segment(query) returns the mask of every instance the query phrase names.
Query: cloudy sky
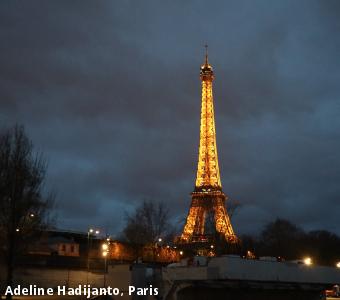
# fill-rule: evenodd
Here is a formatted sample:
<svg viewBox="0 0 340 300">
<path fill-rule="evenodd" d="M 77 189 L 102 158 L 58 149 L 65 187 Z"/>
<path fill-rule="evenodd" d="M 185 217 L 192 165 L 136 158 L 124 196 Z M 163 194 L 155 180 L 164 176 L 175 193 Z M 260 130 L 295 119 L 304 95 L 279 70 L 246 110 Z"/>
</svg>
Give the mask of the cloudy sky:
<svg viewBox="0 0 340 300">
<path fill-rule="evenodd" d="M 231 198 L 242 203 L 242 207 L 232 219 L 237 234 L 258 232 L 265 223 L 277 217 L 286 218 L 308 230 L 325 229 L 340 233 L 340 1 L 198 1 L 0 1 L 0 127 L 12 127 L 16 122 L 24 125 L 37 150 L 43 151 L 49 162 L 47 187 L 56 191 L 59 227 L 86 231 L 88 225 L 105 228 L 111 233 L 119 233 L 124 222 L 124 211 L 130 211 L 144 199 L 160 200 L 168 204 L 173 215 L 180 219 L 187 214 L 194 183 L 199 141 L 200 92 L 199 67 L 203 60 L 205 43 L 209 43 L 209 57 L 215 71 L 214 94 L 218 147 L 223 189 Z"/>
</svg>

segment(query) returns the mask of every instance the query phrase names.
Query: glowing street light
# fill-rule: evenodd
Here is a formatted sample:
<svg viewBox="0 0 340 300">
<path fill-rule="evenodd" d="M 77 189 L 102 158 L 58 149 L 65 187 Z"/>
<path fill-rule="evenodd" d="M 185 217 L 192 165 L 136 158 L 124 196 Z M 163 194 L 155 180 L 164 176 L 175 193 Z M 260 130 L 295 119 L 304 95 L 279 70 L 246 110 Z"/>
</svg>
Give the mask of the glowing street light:
<svg viewBox="0 0 340 300">
<path fill-rule="evenodd" d="M 87 234 L 88 232 L 88 236 L 92 235 L 93 234 L 97 235 L 101 232 L 97 229 L 89 228 Z"/>
<path fill-rule="evenodd" d="M 339 268 L 340 268 L 340 261 L 336 263 L 336 267 Z"/>
<path fill-rule="evenodd" d="M 16 232 L 19 232 L 21 230 L 18 228 L 16 228 Z"/>
<path fill-rule="evenodd" d="M 108 243 L 103 243 L 102 246 L 102 255 L 104 259 L 104 287 L 106 287 L 106 280 L 107 264 L 107 258 L 109 251 L 109 247 Z"/>
<path fill-rule="evenodd" d="M 306 257 L 304 260 L 304 264 L 309 266 L 310 265 L 314 264 L 313 263 L 311 258 L 310 257 Z"/>
<path fill-rule="evenodd" d="M 96 230 L 92 228 L 88 228 L 87 235 L 87 285 L 88 283 L 88 279 L 90 266 L 89 261 L 90 244 L 90 238 L 93 234 L 97 235 L 101 232 L 98 230 Z"/>
<path fill-rule="evenodd" d="M 159 237 L 158 242 L 162 242 L 162 238 L 160 238 Z"/>
<path fill-rule="evenodd" d="M 178 253 L 182 256 L 183 255 L 183 251 L 181 251 Z"/>
</svg>

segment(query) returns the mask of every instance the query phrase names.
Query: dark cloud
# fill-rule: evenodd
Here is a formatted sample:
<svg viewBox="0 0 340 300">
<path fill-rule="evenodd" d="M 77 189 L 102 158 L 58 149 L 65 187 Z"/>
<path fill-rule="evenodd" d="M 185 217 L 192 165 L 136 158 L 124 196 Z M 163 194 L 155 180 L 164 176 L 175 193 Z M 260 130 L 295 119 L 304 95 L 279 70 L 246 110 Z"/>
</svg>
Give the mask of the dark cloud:
<svg viewBox="0 0 340 300">
<path fill-rule="evenodd" d="M 197 156 L 200 104 L 200 84 L 198 71 L 203 59 L 203 43 L 209 42 L 210 60 L 214 67 L 216 76 L 214 84 L 218 146 L 223 186 L 226 194 L 244 204 L 233 220 L 237 232 L 258 231 L 265 222 L 277 217 L 287 218 L 308 229 L 323 228 L 340 233 L 338 216 L 339 206 L 340 133 L 339 129 L 340 29 L 340 6 L 338 1 L 214 1 L 208 5 L 206 1 L 137 2 L 83 1 L 34 2 L 11 1 L 0 3 L 0 126 L 9 126 L 17 122 L 24 124 L 36 147 L 44 152 L 49 161 L 48 186 L 57 191 L 60 226 L 84 230 L 89 223 L 103 227 L 114 233 L 118 232 L 124 220 L 124 213 L 146 198 L 167 202 L 176 216 L 186 216 L 194 181 Z"/>
</svg>

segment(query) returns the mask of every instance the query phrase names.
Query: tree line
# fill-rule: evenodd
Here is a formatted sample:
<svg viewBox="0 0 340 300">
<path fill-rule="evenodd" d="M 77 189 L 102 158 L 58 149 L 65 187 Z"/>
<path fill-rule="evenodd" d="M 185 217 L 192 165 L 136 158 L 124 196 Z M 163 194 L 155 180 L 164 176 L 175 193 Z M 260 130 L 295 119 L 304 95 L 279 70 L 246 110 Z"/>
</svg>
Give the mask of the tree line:
<svg viewBox="0 0 340 300">
<path fill-rule="evenodd" d="M 241 237 L 242 243 L 242 251 L 245 252 L 249 250 L 257 256 L 268 256 L 279 257 L 286 260 L 291 260 L 302 259 L 305 257 L 311 257 L 316 264 L 334 266 L 336 262 L 340 260 L 340 237 L 334 233 L 324 230 L 320 230 L 306 231 L 291 222 L 287 220 L 279 218 L 266 224 L 261 232 L 258 236 L 245 235 Z"/>
</svg>

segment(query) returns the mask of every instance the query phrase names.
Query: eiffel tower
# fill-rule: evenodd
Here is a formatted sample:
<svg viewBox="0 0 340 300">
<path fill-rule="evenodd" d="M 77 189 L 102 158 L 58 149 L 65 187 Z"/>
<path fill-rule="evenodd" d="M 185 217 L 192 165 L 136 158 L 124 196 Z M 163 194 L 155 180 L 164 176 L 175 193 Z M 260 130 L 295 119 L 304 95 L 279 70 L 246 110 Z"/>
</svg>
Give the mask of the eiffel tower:
<svg viewBox="0 0 340 300">
<path fill-rule="evenodd" d="M 227 197 L 222 190 L 218 160 L 216 141 L 216 136 L 213 101 L 212 84 L 214 77 L 213 69 L 208 60 L 207 44 L 206 47 L 205 61 L 200 70 L 200 76 L 202 83 L 201 118 L 200 125 L 200 139 L 198 163 L 196 181 L 194 190 L 191 194 L 192 199 L 191 204 L 184 228 L 180 238 L 180 243 L 190 243 L 204 241 L 206 234 L 208 216 L 212 216 L 212 222 L 215 230 L 229 243 L 236 244 L 238 240 L 233 230 L 225 205 Z"/>
</svg>

